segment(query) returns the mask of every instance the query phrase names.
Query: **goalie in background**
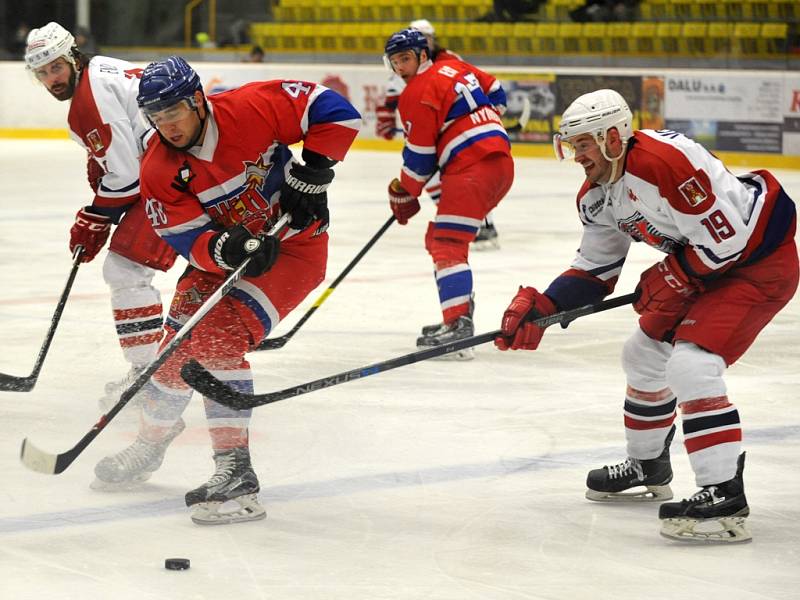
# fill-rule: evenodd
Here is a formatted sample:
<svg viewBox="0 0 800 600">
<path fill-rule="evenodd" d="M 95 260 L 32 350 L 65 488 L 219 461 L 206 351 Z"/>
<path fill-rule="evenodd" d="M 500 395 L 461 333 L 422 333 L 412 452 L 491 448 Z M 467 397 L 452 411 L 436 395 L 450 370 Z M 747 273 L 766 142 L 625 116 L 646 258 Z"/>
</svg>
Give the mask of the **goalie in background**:
<svg viewBox="0 0 800 600">
<path fill-rule="evenodd" d="M 680 502 L 665 502 L 659 508 L 662 535 L 683 541 L 738 542 L 751 539 L 744 522 L 749 513 L 743 482 L 742 431 L 738 411 L 729 398 L 722 374 L 750 347 L 759 333 L 793 296 L 798 284 L 798 256 L 795 242 L 796 214 L 795 205 L 769 171 L 760 170 L 734 177 L 716 157 L 692 140 L 672 130 L 632 130 L 632 113 L 622 96 L 613 90 L 600 90 L 578 97 L 565 111 L 553 144 L 559 160 L 573 157 L 587 177 L 576 198 L 584 235 L 571 267 L 551 282 L 542 294 L 532 287 L 521 287 L 502 318 L 502 334 L 495 342 L 499 349 L 537 349 L 544 330 L 523 319 L 527 314 L 546 315 L 597 302 L 612 292 L 632 242 L 643 242 L 668 255 L 641 274 L 634 308 L 639 315 L 639 326 L 623 347 L 622 364 L 627 381 L 623 411 L 628 458 L 621 463 L 588 472 L 586 498 L 598 501 L 660 501 L 672 499 L 669 448 L 675 432 L 676 408 L 681 408 L 684 443 L 700 491 Z"/>
<path fill-rule="evenodd" d="M 514 166 L 508 136 L 500 118 L 506 102 L 505 91 L 494 77 L 463 61 L 453 60 L 431 61 L 431 53 L 425 36 L 417 29 L 409 28 L 393 34 L 385 45 L 385 62 L 407 83 L 399 98 L 398 111 L 406 133 L 401 176 L 390 182 L 388 193 L 390 207 L 399 224 L 403 225 L 420 210 L 418 196 L 437 171 L 441 176 L 441 193 L 435 220 L 429 224 L 425 239 L 425 246 L 433 261 L 443 323 L 424 327 L 416 345 L 421 349 L 437 346 L 473 335 L 473 280 L 468 258 L 470 244 L 476 237 L 485 217 L 506 195 L 513 181 Z M 470 359 L 475 355 L 471 348 L 452 354 L 455 358 Z"/>
</svg>

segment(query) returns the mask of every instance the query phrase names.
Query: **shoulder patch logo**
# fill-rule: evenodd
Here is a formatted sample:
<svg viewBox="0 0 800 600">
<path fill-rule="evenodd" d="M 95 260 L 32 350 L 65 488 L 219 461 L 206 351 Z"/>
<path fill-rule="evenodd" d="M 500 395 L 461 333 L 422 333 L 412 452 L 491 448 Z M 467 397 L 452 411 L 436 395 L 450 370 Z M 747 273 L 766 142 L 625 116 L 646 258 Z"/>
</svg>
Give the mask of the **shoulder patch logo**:
<svg viewBox="0 0 800 600">
<path fill-rule="evenodd" d="M 691 207 L 695 207 L 699 205 L 708 198 L 708 194 L 695 177 L 692 177 L 678 186 L 678 190 Z"/>
<path fill-rule="evenodd" d="M 93 153 L 99 153 L 104 149 L 104 145 L 101 137 L 97 129 L 93 129 L 86 134 L 87 142 Z"/>
</svg>

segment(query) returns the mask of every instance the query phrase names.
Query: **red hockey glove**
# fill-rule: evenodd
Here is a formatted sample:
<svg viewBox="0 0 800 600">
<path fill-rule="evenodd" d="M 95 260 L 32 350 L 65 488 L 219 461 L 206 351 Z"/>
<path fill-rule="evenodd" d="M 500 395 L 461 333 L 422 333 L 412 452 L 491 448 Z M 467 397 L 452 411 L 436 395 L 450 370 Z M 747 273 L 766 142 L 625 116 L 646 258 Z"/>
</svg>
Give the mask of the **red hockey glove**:
<svg viewBox="0 0 800 600">
<path fill-rule="evenodd" d="M 87 162 L 87 179 L 91 188 L 95 194 L 97 192 L 100 184 L 105 172 L 98 162 L 90 155 L 88 155 Z"/>
<path fill-rule="evenodd" d="M 395 134 L 396 123 L 395 110 L 389 108 L 384 105 L 377 108 L 376 111 L 376 135 L 390 141 L 394 138 Z"/>
<path fill-rule="evenodd" d="M 81 245 L 84 249 L 80 262 L 89 262 L 94 259 L 109 237 L 111 225 L 111 219 L 107 216 L 89 212 L 92 207 L 84 207 L 78 211 L 75 221 L 70 230 L 70 237 L 69 250 L 74 253 L 76 246 Z"/>
<path fill-rule="evenodd" d="M 633 305 L 634 310 L 641 315 L 652 313 L 657 313 L 665 315 L 680 313 L 702 288 L 702 284 L 695 282 L 685 273 L 674 255 L 669 255 L 666 259 L 653 265 L 641 274 L 636 290 L 639 294 L 639 298 Z"/>
<path fill-rule="evenodd" d="M 539 292 L 534 288 L 520 286 L 519 290 L 509 306 L 504 313 L 501 325 L 502 335 L 495 338 L 495 346 L 499 349 L 504 351 L 510 349 L 516 350 L 520 349 L 531 350 L 537 349 L 544 333 L 545 329 L 534 324 L 531 320 L 537 318 L 553 314 L 558 311 L 555 305 L 549 297 Z"/>
<path fill-rule="evenodd" d="M 403 189 L 399 180 L 396 178 L 390 182 L 388 191 L 390 207 L 399 224 L 403 225 L 407 224 L 409 219 L 419 212 L 420 206 L 418 199 L 410 194 L 404 189 Z"/>
</svg>

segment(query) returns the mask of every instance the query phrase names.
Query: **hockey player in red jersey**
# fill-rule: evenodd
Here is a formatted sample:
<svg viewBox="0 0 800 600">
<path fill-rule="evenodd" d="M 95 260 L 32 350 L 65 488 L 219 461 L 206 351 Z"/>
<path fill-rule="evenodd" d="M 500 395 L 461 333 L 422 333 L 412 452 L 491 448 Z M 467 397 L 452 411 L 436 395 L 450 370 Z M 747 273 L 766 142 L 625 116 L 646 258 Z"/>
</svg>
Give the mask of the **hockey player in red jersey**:
<svg viewBox="0 0 800 600">
<path fill-rule="evenodd" d="M 180 379 L 180 368 L 190 358 L 196 358 L 230 386 L 251 392 L 254 384 L 245 353 L 255 346 L 324 279 L 327 259 L 327 188 L 334 176 L 333 165 L 343 159 L 361 127 L 361 116 L 342 96 L 316 83 L 282 80 L 253 83 L 206 98 L 197 74 L 181 57 L 170 57 L 143 70 L 137 102 L 160 136 L 147 149 L 141 168 L 142 192 L 157 219 L 156 232 L 191 263 L 179 281 L 167 320 L 167 342 L 233 269 L 249 258 L 244 278 L 198 323 L 192 334 L 161 367 L 143 390 L 149 399 L 143 410 L 138 440 L 118 454 L 102 459 L 95 470 L 99 483 L 116 484 L 145 480 L 159 467 L 167 447 L 184 427 L 181 417 L 193 391 Z M 185 494 L 195 523 L 212 524 L 260 519 L 266 515 L 257 498 L 259 483 L 250 461 L 248 431 L 250 411 L 233 411 L 206 398 L 205 407 L 217 470 L 208 482 Z M 264 234 L 283 212 L 291 214 L 290 228 L 277 237 Z M 302 162 L 295 159 L 287 146 L 303 141 Z M 238 502 L 238 510 L 220 513 L 219 507 L 229 499 Z"/>
<path fill-rule="evenodd" d="M 419 348 L 428 348 L 473 335 L 472 306 L 473 279 L 468 260 L 469 244 L 475 237 L 486 214 L 496 206 L 509 190 L 513 180 L 513 168 L 509 140 L 496 107 L 505 106 L 505 93 L 496 79 L 471 65 L 454 59 L 432 63 L 425 37 L 416 29 L 405 29 L 395 34 L 386 42 L 385 55 L 392 68 L 407 83 L 398 106 L 406 137 L 401 175 L 389 184 L 389 204 L 399 224 L 404 224 L 420 210 L 418 198 L 424 186 L 437 171 L 441 174 L 441 195 L 435 220 L 429 224 L 424 244 L 433 260 L 443 320 L 441 324 L 424 327 L 416 343 Z M 470 349 L 458 352 L 457 358 L 470 359 L 474 353 Z"/>
<path fill-rule="evenodd" d="M 622 360 L 627 382 L 624 405 L 624 420 L 628 458 L 619 464 L 590 471 L 587 478 L 587 498 L 599 501 L 659 501 L 672 499 L 669 448 L 675 429 L 676 407 L 681 409 L 684 444 L 700 490 L 688 499 L 660 505 L 661 534 L 682 541 L 740 542 L 751 539 L 744 522 L 749 513 L 743 482 L 744 457 L 739 413 L 728 397 L 722 373 L 742 356 L 767 324 L 793 296 L 798 284 L 798 257 L 795 243 L 796 211 L 794 203 L 771 174 L 762 170 L 734 177 L 717 158 L 695 142 L 672 130 L 632 130 L 632 116 L 626 101 L 614 90 L 600 90 L 578 97 L 565 111 L 553 144 L 559 158 L 573 157 L 587 175 L 576 204 L 584 234 L 573 264 L 542 292 L 522 286 L 502 317 L 502 335 L 494 341 L 500 349 L 537 349 L 544 331 L 523 318 L 531 312 L 546 315 L 599 301 L 613 290 L 632 241 L 644 242 L 668 255 L 641 274 L 634 308 L 639 315 L 639 327 L 623 347 Z"/>
<path fill-rule="evenodd" d="M 84 246 L 83 261 L 88 263 L 99 253 L 110 235 L 112 225 L 116 225 L 103 266 L 103 277 L 110 289 L 114 322 L 125 358 L 132 365 L 129 374 L 120 381 L 108 384 L 100 408 L 107 409 L 117 401 L 120 394 L 155 356 L 162 336 L 162 304 L 159 291 L 151 283 L 156 270 L 168 270 L 177 258 L 174 250 L 156 235 L 141 199 L 139 185 L 139 161 L 143 140 L 153 130 L 142 120 L 135 102 L 141 70 L 124 61 L 102 56 L 86 56 L 77 50 L 73 36 L 56 22 L 30 32 L 25 53 L 26 66 L 56 99 L 70 102 L 68 121 L 70 136 L 87 150 L 87 174 L 94 196 L 92 203 L 80 209 L 70 231 L 70 252 L 78 245 Z"/>
<path fill-rule="evenodd" d="M 400 95 L 405 87 L 405 80 L 393 71 L 387 83 L 384 103 L 376 109 L 376 135 L 391 141 L 399 130 L 397 124 L 397 108 Z M 411 22 L 409 28 L 419 30 L 426 39 L 431 61 L 435 62 L 447 60 L 463 61 L 460 55 L 440 46 L 436 40 L 434 26 L 426 19 L 419 19 Z M 491 213 L 487 213 L 473 242 L 473 248 L 480 250 L 484 249 L 499 248 L 498 234 Z M 425 185 L 425 191 L 434 203 L 438 203 L 441 193 L 441 182 L 437 171 Z M 501 105 L 497 103 L 496 108 L 505 111 L 505 101 Z"/>
</svg>

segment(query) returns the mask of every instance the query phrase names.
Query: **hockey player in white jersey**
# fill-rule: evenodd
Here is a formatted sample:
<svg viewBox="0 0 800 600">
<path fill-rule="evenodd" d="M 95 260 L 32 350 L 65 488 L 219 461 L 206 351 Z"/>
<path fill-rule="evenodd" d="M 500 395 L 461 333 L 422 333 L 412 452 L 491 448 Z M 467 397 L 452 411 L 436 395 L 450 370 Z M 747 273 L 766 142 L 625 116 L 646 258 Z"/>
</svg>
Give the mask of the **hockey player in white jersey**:
<svg viewBox="0 0 800 600">
<path fill-rule="evenodd" d="M 572 265 L 542 292 L 522 286 L 502 317 L 502 335 L 494 341 L 499 349 L 536 349 L 545 330 L 524 319 L 529 313 L 545 315 L 596 302 L 612 292 L 632 241 L 643 242 L 668 255 L 641 274 L 634 308 L 640 316 L 638 328 L 623 347 L 622 364 L 628 381 L 623 408 L 628 458 L 619 464 L 589 471 L 586 498 L 598 501 L 659 501 L 672 499 L 669 448 L 675 429 L 676 409 L 681 409 L 684 444 L 700 490 L 683 502 L 664 502 L 658 511 L 664 537 L 697 542 L 739 542 L 751 539 L 744 520 L 749 514 L 743 480 L 742 431 L 738 411 L 729 398 L 723 376 L 725 368 L 740 358 L 767 324 L 793 296 L 798 284 L 798 257 L 795 243 L 796 211 L 794 203 L 771 174 L 762 170 L 734 177 L 717 158 L 695 142 L 674 131 L 632 130 L 632 114 L 624 99 L 614 90 L 600 90 L 578 97 L 565 111 L 553 144 L 559 159 L 571 157 L 584 169 L 586 180 L 577 197 L 577 209 L 584 229 L 581 244 Z"/>
<path fill-rule="evenodd" d="M 156 269 L 167 271 L 175 261 L 176 253 L 155 234 L 150 220 L 158 214 L 147 214 L 145 203 L 139 196 L 139 162 L 143 141 L 152 131 L 139 115 L 136 98 L 141 70 L 127 62 L 103 56 L 86 56 L 78 51 L 73 36 L 59 24 L 51 22 L 29 33 L 25 55 L 27 68 L 55 99 L 70 102 L 68 121 L 70 137 L 87 150 L 87 176 L 94 195 L 91 204 L 80 209 L 70 231 L 70 252 L 78 245 L 84 246 L 83 262 L 92 261 L 108 240 L 112 225 L 116 225 L 103 266 L 103 277 L 111 292 L 111 305 L 119 342 L 131 369 L 124 379 L 107 384 L 100 408 L 108 409 L 139 373 L 155 357 L 162 335 L 162 304 L 159 292 L 151 283 Z"/>
</svg>

